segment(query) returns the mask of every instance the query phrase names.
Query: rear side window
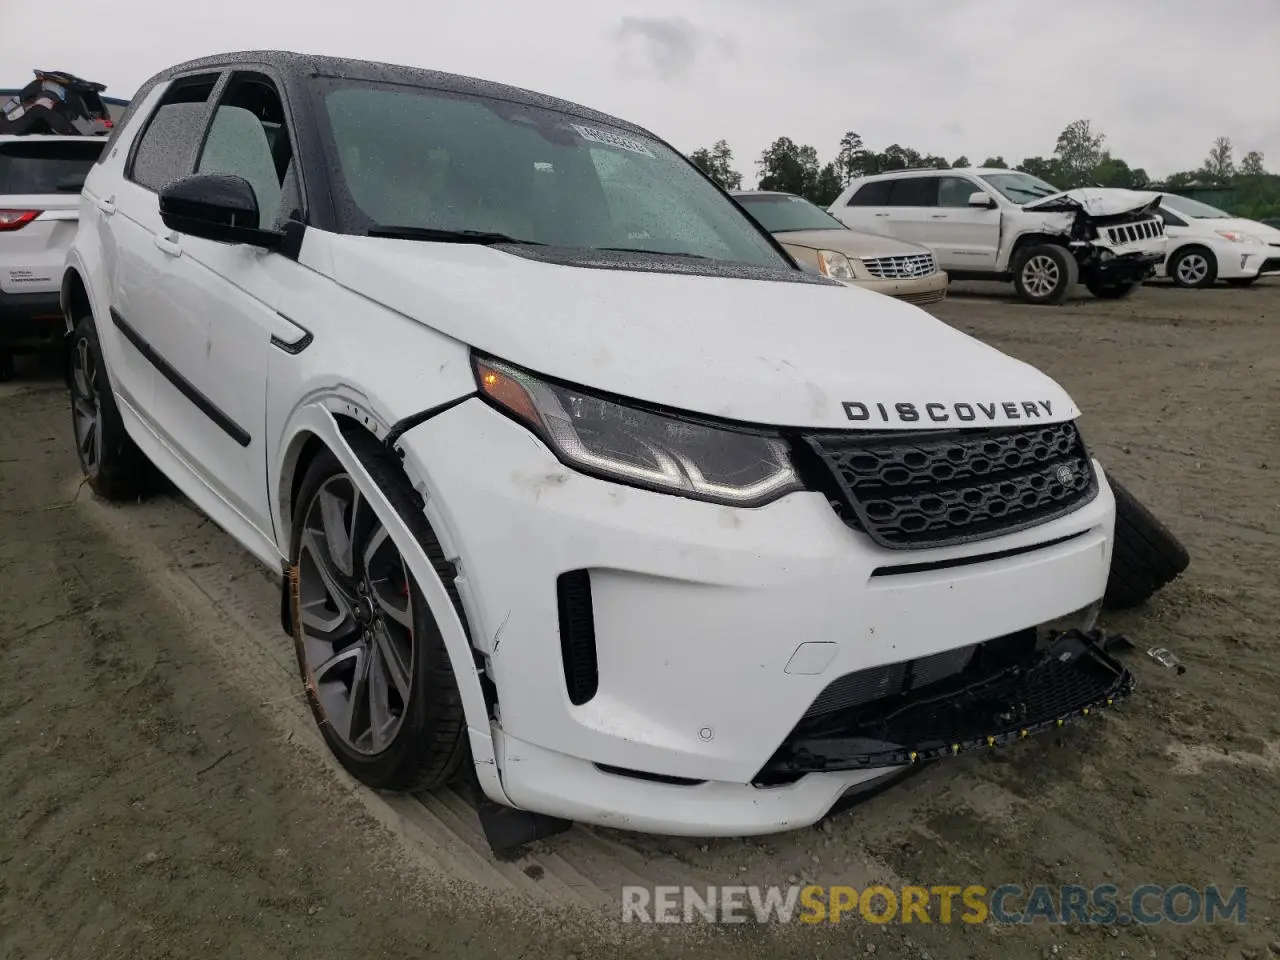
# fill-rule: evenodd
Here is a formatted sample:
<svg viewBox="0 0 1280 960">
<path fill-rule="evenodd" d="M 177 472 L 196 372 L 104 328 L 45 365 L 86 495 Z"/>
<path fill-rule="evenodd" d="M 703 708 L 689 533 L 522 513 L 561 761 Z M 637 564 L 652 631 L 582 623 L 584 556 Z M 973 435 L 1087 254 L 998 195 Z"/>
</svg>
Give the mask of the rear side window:
<svg viewBox="0 0 1280 960">
<path fill-rule="evenodd" d="M 83 140 L 44 140 L 38 137 L 0 144 L 0 194 L 50 194 L 62 192 L 78 193 L 85 179 L 104 146 L 102 139 L 87 138 Z"/>
<path fill-rule="evenodd" d="M 932 207 L 937 205 L 938 185 L 938 177 L 910 177 L 891 181 L 892 185 L 889 202 L 890 206 L 911 207 Z"/>
<path fill-rule="evenodd" d="M 209 99 L 217 80 L 217 75 L 181 79 L 167 92 L 151 116 L 134 149 L 127 177 L 147 189 L 157 192 L 170 182 L 192 172 L 208 117 Z"/>
<path fill-rule="evenodd" d="M 872 181 L 857 189 L 847 202 L 846 206 L 888 206 L 890 192 L 893 181 Z"/>
</svg>

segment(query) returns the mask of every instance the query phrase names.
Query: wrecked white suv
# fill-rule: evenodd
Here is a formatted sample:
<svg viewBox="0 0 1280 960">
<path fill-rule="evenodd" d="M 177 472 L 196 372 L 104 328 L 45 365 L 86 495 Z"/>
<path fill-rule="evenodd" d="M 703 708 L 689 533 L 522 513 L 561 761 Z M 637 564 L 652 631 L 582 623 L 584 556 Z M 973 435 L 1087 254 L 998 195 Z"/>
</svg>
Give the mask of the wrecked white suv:
<svg viewBox="0 0 1280 960">
<path fill-rule="evenodd" d="M 621 828 L 709 836 L 773 832 L 817 821 L 850 791 L 931 758 L 998 745 L 1104 706 L 1128 691 L 1129 677 L 1087 629 L 1108 581 L 1116 501 L 1076 427 L 1077 406 L 1050 378 L 898 301 L 806 273 L 694 165 L 649 131 L 584 107 L 494 83 L 387 65 L 259 51 L 182 64 L 149 80 L 88 178 L 61 292 L 69 333 L 76 450 L 95 492 L 124 500 L 145 492 L 150 463 L 282 579 L 282 614 L 321 733 L 343 765 L 379 789 L 435 788 L 462 772 L 472 780 L 489 840 L 503 848 L 578 820 Z"/>
<path fill-rule="evenodd" d="M 929 247 L 952 279 L 1012 281 L 1020 298 L 1032 304 L 1062 304 L 1080 281 L 1096 296 L 1113 300 L 1130 294 L 1163 263 L 1166 252 L 1165 225 L 1158 212 L 1161 196 L 1114 188 L 1093 188 L 1064 191 L 1028 174 L 1006 169 L 950 169 L 942 170 L 906 170 L 854 180 L 831 205 L 828 212 L 851 228 L 884 234 Z"/>
</svg>

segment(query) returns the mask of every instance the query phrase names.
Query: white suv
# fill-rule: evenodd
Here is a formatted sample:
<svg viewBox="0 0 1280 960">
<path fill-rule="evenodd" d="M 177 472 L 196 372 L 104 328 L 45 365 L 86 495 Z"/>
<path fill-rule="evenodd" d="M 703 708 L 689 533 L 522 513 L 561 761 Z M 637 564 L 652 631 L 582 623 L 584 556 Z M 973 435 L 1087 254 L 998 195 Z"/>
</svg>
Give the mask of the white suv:
<svg viewBox="0 0 1280 960">
<path fill-rule="evenodd" d="M 817 821 L 847 792 L 923 760 L 1015 740 L 1125 695 L 1131 678 L 1089 635 L 1054 626 L 1088 624 L 1107 583 L 1114 523 L 1114 496 L 1079 435 L 1073 400 L 1051 379 L 900 302 L 804 272 L 698 168 L 648 131 L 581 106 L 490 83 L 411 68 L 257 52 L 182 64 L 148 81 L 88 182 L 62 289 L 75 360 L 71 382 L 77 449 L 93 490 L 110 499 L 138 496 L 153 463 L 209 516 L 282 577 L 282 614 L 320 730 L 339 760 L 366 784 L 385 789 L 430 788 L 465 770 L 481 794 L 484 829 L 500 847 L 578 819 L 614 827 L 705 836 L 773 832 Z"/>
<path fill-rule="evenodd" d="M 1166 246 L 1163 221 L 1157 212 L 1160 196 L 1120 189 L 1096 188 L 1063 191 L 1026 173 L 1004 169 L 949 169 L 941 170 L 905 170 L 856 180 L 830 205 L 829 212 L 851 228 L 884 234 L 930 247 L 951 279 L 1012 280 L 1020 297 L 1030 303 L 1061 304 L 1079 280 L 1096 296 L 1115 299 L 1130 294 L 1164 261 Z"/>
<path fill-rule="evenodd" d="M 80 206 L 79 193 L 85 178 L 102 151 L 104 140 L 85 136 L 0 135 L 0 381 L 12 375 L 12 353 L 60 343 L 65 329 L 58 299 L 64 262 L 76 230 Z"/>
</svg>

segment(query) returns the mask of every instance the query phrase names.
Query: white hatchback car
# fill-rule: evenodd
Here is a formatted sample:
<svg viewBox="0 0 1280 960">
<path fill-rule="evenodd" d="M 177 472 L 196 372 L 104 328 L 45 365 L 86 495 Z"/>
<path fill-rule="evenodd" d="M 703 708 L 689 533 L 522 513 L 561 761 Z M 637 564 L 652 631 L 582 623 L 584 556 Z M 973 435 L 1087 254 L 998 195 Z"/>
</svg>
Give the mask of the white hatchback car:
<svg viewBox="0 0 1280 960">
<path fill-rule="evenodd" d="M 1249 286 L 1261 277 L 1280 274 L 1280 230 L 1261 222 L 1240 218 L 1196 200 L 1165 193 L 1161 198 L 1160 215 L 1164 221 L 1169 243 L 1167 259 L 1157 271 L 1157 275 L 1165 276 L 1181 287 L 1208 287 L 1219 279 L 1232 286 Z"/>
<path fill-rule="evenodd" d="M 374 788 L 434 787 L 463 770 L 479 790 L 482 824 L 497 847 L 578 821 L 699 836 L 762 833 L 813 823 L 850 791 L 931 758 L 1001 744 L 1105 705 L 1128 692 L 1131 679 L 1090 634 L 1058 628 L 1088 625 L 1108 580 L 1115 499 L 1080 437 L 1073 400 L 1051 379 L 900 302 L 805 273 L 697 168 L 648 131 L 583 107 L 496 84 L 397 66 L 255 52 L 182 64 L 148 81 L 89 179 L 62 290 L 73 350 L 71 385 L 77 449 L 94 490 L 108 498 L 137 496 L 153 463 L 224 529 L 282 575 L 282 623 L 293 637 L 305 688 L 326 741 L 347 768 Z"/>
</svg>

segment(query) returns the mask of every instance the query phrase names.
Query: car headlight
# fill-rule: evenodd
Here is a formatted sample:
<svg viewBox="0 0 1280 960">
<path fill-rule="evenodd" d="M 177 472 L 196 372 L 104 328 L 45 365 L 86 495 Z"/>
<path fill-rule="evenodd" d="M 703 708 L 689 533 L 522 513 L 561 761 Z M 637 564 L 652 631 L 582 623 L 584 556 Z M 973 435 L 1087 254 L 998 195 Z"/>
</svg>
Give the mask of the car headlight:
<svg viewBox="0 0 1280 960">
<path fill-rule="evenodd" d="M 1232 242 L 1258 244 L 1263 243 L 1261 239 L 1251 234 L 1238 231 L 1221 230 L 1214 233 Z"/>
<path fill-rule="evenodd" d="M 818 250 L 817 255 L 820 271 L 825 275 L 833 279 L 845 281 L 855 280 L 854 268 L 847 256 L 838 252 L 826 250 Z"/>
<path fill-rule="evenodd" d="M 552 383 L 499 361 L 478 357 L 473 361 L 481 395 L 535 432 L 565 464 L 586 473 L 618 482 L 725 505 L 756 506 L 803 487 L 789 458 L 787 445 L 780 437 L 717 426 L 626 405 L 574 387 Z"/>
</svg>

